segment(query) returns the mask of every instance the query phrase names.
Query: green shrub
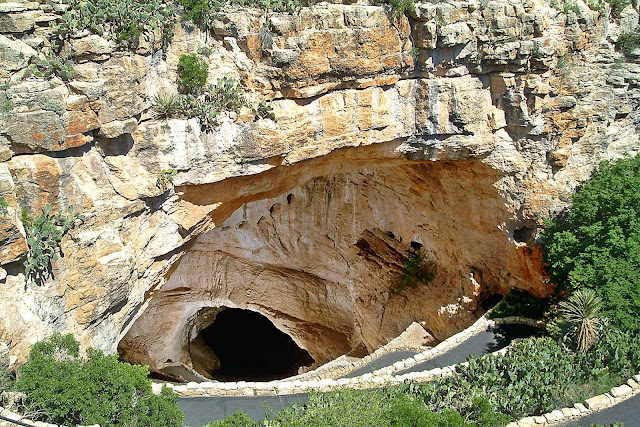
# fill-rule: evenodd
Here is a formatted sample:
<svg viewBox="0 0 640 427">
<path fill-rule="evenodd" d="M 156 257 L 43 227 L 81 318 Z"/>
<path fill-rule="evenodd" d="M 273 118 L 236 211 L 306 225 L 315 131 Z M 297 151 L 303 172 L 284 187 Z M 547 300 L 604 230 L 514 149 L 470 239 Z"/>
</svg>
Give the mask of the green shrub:
<svg viewBox="0 0 640 427">
<path fill-rule="evenodd" d="M 0 214 L 5 215 L 9 214 L 8 213 L 8 209 L 9 205 L 5 198 L 0 196 Z"/>
<path fill-rule="evenodd" d="M 169 186 L 173 184 L 173 178 L 178 172 L 174 169 L 166 169 L 161 171 L 157 178 L 156 182 L 156 186 L 161 189 L 165 189 Z"/>
<path fill-rule="evenodd" d="M 300 9 L 302 5 L 300 0 L 178 0 L 184 9 L 183 16 L 205 29 L 209 29 L 209 24 L 212 19 L 230 5 L 233 6 L 252 7 L 270 11 L 292 13 Z M 307 4 L 312 4 L 314 0 L 305 2 Z"/>
<path fill-rule="evenodd" d="M 399 292 L 408 288 L 415 288 L 421 285 L 430 283 L 435 277 L 437 273 L 437 266 L 434 260 L 428 258 L 423 252 L 410 250 L 404 261 L 403 272 L 392 289 L 395 292 Z"/>
<path fill-rule="evenodd" d="M 547 298 L 535 298 L 526 291 L 515 288 L 514 287 L 495 308 L 491 313 L 491 318 L 501 318 L 511 316 L 521 316 L 534 319 L 541 319 L 550 307 L 550 300 Z"/>
<path fill-rule="evenodd" d="M 8 79 L 0 84 L 0 119 L 4 119 L 13 109 L 14 103 L 10 100 L 7 92 L 10 87 L 10 80 Z"/>
<path fill-rule="evenodd" d="M 215 86 L 209 86 L 208 92 L 205 95 L 205 101 L 213 104 L 217 111 L 230 111 L 239 112 L 241 108 L 246 103 L 242 92 L 234 79 L 223 77 L 218 79 Z"/>
<path fill-rule="evenodd" d="M 133 1 L 121 0 L 64 0 L 64 3 L 69 5 L 69 9 L 54 26 L 54 33 L 59 40 L 65 40 L 70 38 L 74 32 L 88 30 L 95 34 L 101 35 L 108 34 L 110 38 L 122 45 L 133 47 L 137 46 L 140 34 L 153 32 L 160 30 L 163 45 L 167 43 L 173 35 L 172 31 L 176 21 L 176 12 L 171 2 L 164 2 L 160 0 L 137 0 Z"/>
<path fill-rule="evenodd" d="M 460 413 L 446 409 L 440 413 L 433 413 L 427 408 L 419 397 L 406 392 L 404 388 L 398 387 L 390 387 L 382 390 L 344 390 L 331 393 L 310 395 L 309 401 L 304 405 L 294 405 L 275 414 L 269 423 L 284 427 L 346 426 L 355 427 L 383 426 L 468 427 L 476 426 L 475 422 L 467 422 Z M 230 426 L 235 424 L 219 424 L 219 426 Z"/>
<path fill-rule="evenodd" d="M 414 0 L 383 0 L 384 3 L 389 4 L 394 12 L 399 15 L 405 14 L 410 15 L 415 14 L 416 6 Z"/>
<path fill-rule="evenodd" d="M 160 396 L 153 395 L 150 382 L 147 378 L 149 372 L 147 368 L 118 361 L 117 355 L 106 355 L 100 351 L 92 349 L 87 350 L 87 359 L 79 357 L 79 344 L 69 335 L 54 334 L 49 340 L 37 343 L 33 346 L 26 363 L 20 367 L 15 386 L 17 390 L 26 394 L 25 410 L 39 420 L 67 425 L 81 425 L 99 424 L 104 427 L 111 426 L 182 426 L 182 413 L 178 410 L 176 396 L 173 391 L 164 388 Z"/>
<path fill-rule="evenodd" d="M 181 99 L 179 95 L 165 92 L 161 92 L 154 96 L 153 95 L 151 102 L 153 115 L 157 118 L 171 118 L 177 116 L 181 108 Z"/>
<path fill-rule="evenodd" d="M 490 355 L 480 358 L 470 358 L 467 366 L 458 365 L 454 376 L 438 379 L 432 383 L 415 388 L 418 394 L 422 395 L 428 408 L 434 411 L 440 411 L 446 408 L 464 412 L 473 405 L 474 398 L 486 398 L 495 411 L 507 414 L 516 419 L 529 415 L 537 415 L 581 401 L 589 397 L 606 392 L 614 385 L 619 385 L 640 368 L 640 345 L 637 334 L 626 333 L 614 328 L 604 330 L 594 346 L 584 353 L 574 353 L 562 344 L 548 338 L 530 338 L 515 344 L 503 355 Z"/>
<path fill-rule="evenodd" d="M 178 64 L 178 72 L 180 80 L 187 93 L 195 93 L 201 90 L 207 82 L 208 74 L 208 64 L 195 53 L 181 55 Z"/>
<path fill-rule="evenodd" d="M 223 420 L 216 420 L 208 424 L 204 427 L 257 427 L 259 424 L 249 416 L 240 411 L 238 411 L 233 414 L 228 416 Z"/>
<path fill-rule="evenodd" d="M 623 159 L 616 162 L 603 162 L 590 179 L 572 197 L 572 207 L 566 214 L 553 221 L 547 223 L 543 238 L 546 250 L 545 255 L 552 278 L 563 287 L 571 289 L 593 289 L 603 300 L 603 315 L 623 329 L 637 329 L 640 325 L 637 315 L 640 311 L 640 157 Z"/>
<path fill-rule="evenodd" d="M 27 254 L 27 258 L 24 263 L 26 277 L 38 284 L 42 283 L 51 276 L 51 262 L 57 260 L 61 254 L 59 246 L 65 234 L 70 230 L 75 227 L 77 221 L 80 221 L 85 217 L 73 211 L 73 207 L 70 206 L 65 214 L 61 213 L 53 214 L 51 205 L 45 205 L 40 215 L 34 218 L 29 215 L 25 208 L 22 213 L 22 220 L 25 230 L 28 249 Z"/>
<path fill-rule="evenodd" d="M 619 50 L 628 55 L 634 50 L 640 48 L 640 31 L 636 28 L 635 30 L 630 32 L 626 32 L 620 35 L 616 44 Z"/>
<path fill-rule="evenodd" d="M 612 17 L 620 19 L 622 12 L 625 8 L 631 4 L 631 0 L 606 0 L 610 5 L 611 15 Z"/>
<path fill-rule="evenodd" d="M 40 59 L 34 56 L 31 61 L 31 66 L 29 70 L 34 76 L 49 79 L 54 76 L 58 77 L 62 80 L 66 82 L 72 79 L 73 75 L 76 73 L 72 63 L 67 59 L 64 60 L 58 57 L 49 57 L 45 59 Z"/>
<path fill-rule="evenodd" d="M 270 102 L 262 101 L 261 101 L 258 106 L 256 110 L 256 113 L 258 117 L 263 118 L 268 118 L 272 120 L 275 120 L 275 114 L 273 113 L 273 109 Z"/>
</svg>

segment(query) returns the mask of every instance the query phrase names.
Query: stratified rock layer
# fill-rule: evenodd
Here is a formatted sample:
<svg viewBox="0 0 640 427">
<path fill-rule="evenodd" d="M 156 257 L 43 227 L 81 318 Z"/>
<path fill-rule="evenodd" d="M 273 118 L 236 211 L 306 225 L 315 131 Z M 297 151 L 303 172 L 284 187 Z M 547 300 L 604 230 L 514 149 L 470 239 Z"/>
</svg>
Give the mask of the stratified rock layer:
<svg viewBox="0 0 640 427">
<path fill-rule="evenodd" d="M 0 97 L 12 105 L 0 118 L 0 194 L 9 203 L 0 220 L 0 279 L 0 337 L 22 361 L 32 343 L 56 331 L 75 333 L 82 344 L 114 352 L 118 347 L 126 359 L 146 363 L 160 373 L 168 363 L 201 373 L 216 359 L 197 339 L 198 332 L 212 322 L 219 307 L 240 307 L 261 312 L 321 363 L 343 353 L 366 354 L 390 340 L 416 320 L 440 340 L 474 321 L 483 297 L 518 286 L 538 295 L 548 292 L 535 235 L 543 220 L 564 208 L 573 189 L 587 178 L 600 160 L 638 153 L 640 67 L 634 55 L 625 56 L 614 50 L 618 35 L 637 26 L 638 14 L 629 6 L 615 22 L 581 2 L 566 14 L 540 1 L 459 1 L 419 4 L 411 19 L 391 13 L 382 6 L 320 4 L 291 15 L 247 9 L 221 12 L 208 35 L 188 24 L 177 24 L 171 44 L 162 52 L 155 38 L 144 34 L 135 50 L 124 50 L 111 40 L 86 32 L 74 34 L 62 47 L 75 61 L 76 74 L 68 81 L 32 77 L 27 71 L 31 57 L 44 58 L 51 32 L 49 23 L 60 17 L 61 4 L 23 2 L 0 3 L 0 80 Z M 239 80 L 251 106 L 270 99 L 274 118 L 260 118 L 249 109 L 222 115 L 216 127 L 204 132 L 198 120 L 155 119 L 149 110 L 154 94 L 177 91 L 177 63 L 181 54 L 194 52 L 209 46 L 210 84 L 223 75 Z M 54 278 L 41 286 L 26 282 L 21 264 L 27 247 L 19 213 L 23 207 L 35 214 L 48 203 L 57 211 L 73 205 L 86 219 L 62 241 L 63 258 L 53 264 Z M 434 280 L 400 292 L 390 291 L 403 271 L 403 258 L 411 248 L 421 248 L 438 269 Z M 175 186 L 158 184 L 158 176 L 165 169 L 176 169 Z"/>
</svg>

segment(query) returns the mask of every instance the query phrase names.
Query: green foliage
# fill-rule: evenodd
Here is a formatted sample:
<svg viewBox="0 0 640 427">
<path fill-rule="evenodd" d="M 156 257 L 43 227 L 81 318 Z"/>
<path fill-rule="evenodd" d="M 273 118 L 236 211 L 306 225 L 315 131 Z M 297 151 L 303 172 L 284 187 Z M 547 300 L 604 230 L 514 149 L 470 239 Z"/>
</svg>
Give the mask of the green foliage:
<svg viewBox="0 0 640 427">
<path fill-rule="evenodd" d="M 604 0 L 587 0 L 587 4 L 590 9 L 594 11 L 601 11 L 606 3 L 606 1 Z"/>
<path fill-rule="evenodd" d="M 152 111 L 155 118 L 170 118 L 174 117 L 179 113 L 181 106 L 181 99 L 179 95 L 165 92 L 160 92 L 152 98 L 151 102 L 152 104 Z"/>
<path fill-rule="evenodd" d="M 437 266 L 434 260 L 428 258 L 423 252 L 411 250 L 404 259 L 403 273 L 398 279 L 396 283 L 392 288 L 392 291 L 396 292 L 400 292 L 408 288 L 415 288 L 421 285 L 430 283 L 435 277 L 437 273 Z"/>
<path fill-rule="evenodd" d="M 106 355 L 100 351 L 93 349 L 87 350 L 87 358 L 80 358 L 78 342 L 70 335 L 55 334 L 49 340 L 37 343 L 33 346 L 26 363 L 20 367 L 15 386 L 16 390 L 26 393 L 25 411 L 35 415 L 35 419 L 66 425 L 83 425 L 98 424 L 102 426 L 182 426 L 182 415 L 177 406 L 177 395 L 165 387 L 159 397 L 152 393 L 147 368 L 117 361 L 117 355 Z"/>
<path fill-rule="evenodd" d="M 563 13 L 568 14 L 570 11 L 576 13 L 574 14 L 579 14 L 580 10 L 578 4 L 570 0 L 569 1 L 565 1 L 563 5 Z"/>
<path fill-rule="evenodd" d="M 207 58 L 213 53 L 213 49 L 208 46 L 202 46 L 198 48 L 197 53 L 202 56 Z"/>
<path fill-rule="evenodd" d="M 3 119 L 13 110 L 14 104 L 9 98 L 7 91 L 10 87 L 10 80 L 6 80 L 0 84 L 0 118 Z"/>
<path fill-rule="evenodd" d="M 559 309 L 565 321 L 575 326 L 573 334 L 578 349 L 583 352 L 589 349 L 594 343 L 597 337 L 599 330 L 602 301 L 592 289 L 579 289 L 572 294 L 566 301 L 562 301 L 559 305 Z"/>
<path fill-rule="evenodd" d="M 0 214 L 5 215 L 9 214 L 8 213 L 8 209 L 9 205 L 5 198 L 0 196 Z"/>
<path fill-rule="evenodd" d="M 179 58 L 178 67 L 178 75 L 183 86 L 188 93 L 195 93 L 201 90 L 207 82 L 208 74 L 208 64 L 195 53 L 184 54 Z"/>
<path fill-rule="evenodd" d="M 286 427 L 344 426 L 357 427 L 384 426 L 449 427 L 495 427 L 505 425 L 509 419 L 502 414 L 496 414 L 490 410 L 488 403 L 479 401 L 465 416 L 455 411 L 447 410 L 437 413 L 431 413 L 419 397 L 407 392 L 404 387 L 390 387 L 382 390 L 346 390 L 322 394 L 311 394 L 306 405 L 295 405 L 279 412 L 262 424 Z M 242 413 L 236 413 L 225 420 L 212 422 L 207 427 L 257 426 L 258 424 Z"/>
<path fill-rule="evenodd" d="M 224 77 L 217 80 L 216 86 L 210 85 L 203 89 L 201 94 L 197 97 L 191 94 L 184 95 L 178 94 L 160 93 L 152 98 L 152 109 L 153 113 L 156 118 L 192 118 L 196 117 L 199 118 L 201 125 L 206 128 L 211 128 L 217 124 L 218 113 L 224 111 L 230 111 L 239 112 L 241 107 L 247 104 L 241 89 L 235 80 Z"/>
<path fill-rule="evenodd" d="M 302 5 L 300 0 L 177 0 L 184 8 L 183 16 L 205 29 L 209 29 L 209 24 L 219 13 L 229 6 L 252 7 L 270 11 L 290 13 L 296 12 Z M 305 3 L 311 3 L 314 1 L 309 1 Z"/>
<path fill-rule="evenodd" d="M 156 30 L 160 31 L 163 44 L 169 41 L 172 36 L 172 30 L 176 20 L 176 12 L 171 2 L 166 2 L 159 0 L 63 0 L 70 6 L 68 10 L 54 26 L 54 33 L 59 41 L 66 40 L 70 38 L 74 32 L 88 30 L 95 34 L 106 35 L 117 42 L 122 46 L 135 47 L 139 44 L 139 36 L 145 33 L 153 34 Z"/>
<path fill-rule="evenodd" d="M 256 113 L 258 117 L 263 118 L 267 118 L 273 120 L 275 120 L 275 114 L 273 113 L 273 109 L 270 102 L 262 101 L 261 101 L 258 106 L 256 110 Z"/>
<path fill-rule="evenodd" d="M 495 308 L 491 313 L 491 318 L 501 318 L 511 316 L 521 316 L 534 319 L 541 319 L 550 307 L 550 300 L 547 298 L 534 298 L 526 291 L 515 288 L 514 287 Z"/>
<path fill-rule="evenodd" d="M 66 82 L 72 79 L 73 75 L 76 73 L 72 63 L 67 59 L 61 59 L 63 58 L 53 56 L 45 59 L 40 59 L 34 56 L 31 60 L 31 66 L 29 70 L 34 76 L 49 79 L 55 76 Z"/>
<path fill-rule="evenodd" d="M 215 86 L 209 86 L 208 91 L 205 95 L 205 101 L 213 104 L 218 111 L 230 111 L 239 112 L 242 106 L 246 104 L 246 102 L 239 86 L 234 79 L 223 77 L 218 79 Z"/>
<path fill-rule="evenodd" d="M 24 263 L 26 277 L 38 284 L 42 284 L 47 278 L 51 277 L 51 262 L 57 260 L 61 254 L 59 247 L 63 237 L 68 231 L 75 227 L 77 221 L 81 221 L 85 217 L 73 211 L 73 206 L 69 207 L 67 213 L 53 214 L 51 205 L 45 205 L 40 215 L 34 218 L 29 215 L 25 208 L 22 213 L 22 220 L 25 230 L 28 249 L 27 258 Z"/>
<path fill-rule="evenodd" d="M 625 32 L 619 36 L 618 40 L 616 44 L 617 48 L 624 53 L 628 55 L 634 50 L 640 48 L 640 31 L 637 27 L 636 29 L 630 32 Z"/>
<path fill-rule="evenodd" d="M 640 325 L 637 314 L 640 310 L 640 157 L 603 163 L 590 179 L 572 197 L 573 207 L 563 216 L 548 223 L 543 234 L 546 259 L 552 278 L 563 287 L 571 289 L 593 289 L 603 300 L 604 315 L 615 325 L 625 329 L 638 329 Z"/>
<path fill-rule="evenodd" d="M 415 15 L 415 11 L 416 7 L 414 0 L 383 0 L 383 2 L 390 5 L 395 14 L 401 15 L 404 14 L 411 15 Z"/>
<path fill-rule="evenodd" d="M 159 189 L 165 189 L 169 186 L 173 184 L 173 178 L 178 172 L 174 169 L 166 169 L 161 171 L 157 178 L 156 184 Z"/>
<path fill-rule="evenodd" d="M 631 0 L 606 0 L 609 4 L 610 6 L 611 16 L 617 19 L 621 18 L 622 11 L 628 6 L 631 4 Z"/>
<path fill-rule="evenodd" d="M 259 424 L 254 420 L 250 417 L 241 411 L 238 411 L 233 414 L 228 416 L 223 420 L 216 420 L 208 424 L 204 427 L 257 427 Z"/>
<path fill-rule="evenodd" d="M 487 399 L 495 411 L 507 414 L 514 418 L 540 414 L 581 401 L 587 398 L 610 390 L 611 386 L 620 384 L 640 367 L 640 343 L 637 335 L 611 328 L 603 332 L 595 344 L 586 353 L 574 353 L 563 345 L 549 338 L 531 338 L 515 344 L 503 355 L 496 354 L 478 358 L 470 358 L 467 366 L 458 365 L 456 374 L 451 377 L 438 379 L 432 383 L 416 388 L 418 394 L 422 395 L 428 408 L 436 412 L 447 408 L 463 412 L 472 405 L 475 398 Z"/>
</svg>

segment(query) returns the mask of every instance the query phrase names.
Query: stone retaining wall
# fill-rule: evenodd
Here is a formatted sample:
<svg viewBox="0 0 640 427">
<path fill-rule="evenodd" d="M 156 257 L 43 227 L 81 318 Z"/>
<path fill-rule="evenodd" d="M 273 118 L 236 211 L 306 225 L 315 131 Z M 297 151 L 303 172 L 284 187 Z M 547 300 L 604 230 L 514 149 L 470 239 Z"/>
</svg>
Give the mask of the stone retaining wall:
<svg viewBox="0 0 640 427">
<path fill-rule="evenodd" d="M 567 407 L 552 411 L 539 416 L 532 416 L 526 417 L 518 421 L 510 423 L 507 427 L 520 427 L 549 426 L 554 425 L 574 419 L 580 418 L 592 413 L 608 408 L 632 397 L 640 393 L 640 373 L 628 379 L 624 384 L 612 388 L 610 392 L 587 399 L 583 402 L 574 404 L 571 408 Z"/>
</svg>

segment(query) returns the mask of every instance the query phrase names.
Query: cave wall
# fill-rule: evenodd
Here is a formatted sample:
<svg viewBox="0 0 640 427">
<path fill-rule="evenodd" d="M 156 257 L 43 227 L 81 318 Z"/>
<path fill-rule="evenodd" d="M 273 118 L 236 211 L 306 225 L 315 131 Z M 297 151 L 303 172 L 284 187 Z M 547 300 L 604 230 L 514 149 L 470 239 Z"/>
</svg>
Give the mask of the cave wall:
<svg viewBox="0 0 640 427">
<path fill-rule="evenodd" d="M 482 298 L 497 292 L 506 293 L 513 285 L 539 295 L 547 290 L 539 262 L 528 260 L 523 251 L 531 250 L 513 240 L 509 211 L 494 185 L 498 177 L 496 171 L 479 161 L 414 162 L 405 160 L 374 163 L 366 158 L 348 164 L 341 159 L 317 169 L 317 176 L 276 196 L 245 203 L 214 229 L 199 236 L 178 263 L 177 267 L 120 344 L 119 352 L 127 360 L 147 364 L 160 373 L 166 360 L 192 367 L 191 342 L 208 323 L 193 327 L 193 317 L 207 308 L 234 307 L 261 312 L 290 336 L 320 364 L 347 353 L 366 354 L 393 339 L 413 321 L 424 321 L 436 339 L 443 339 L 473 322 L 482 311 L 478 305 Z M 399 292 L 393 290 L 405 266 L 404 259 L 411 247 L 419 248 L 427 260 L 438 267 L 434 280 Z"/>
<path fill-rule="evenodd" d="M 62 13 L 48 3 L 12 2 L 0 10 L 0 79 L 10 82 L 4 94 L 14 107 L 0 118 L 0 193 L 10 205 L 0 220 L 0 338 L 23 361 L 32 343 L 56 331 L 73 333 L 83 344 L 114 352 L 120 343 L 148 363 L 164 362 L 164 350 L 188 363 L 184 347 L 190 336 L 184 327 L 199 308 L 231 303 L 260 311 L 322 361 L 355 347 L 367 352 L 391 338 L 412 320 L 423 316 L 441 337 L 470 323 L 480 294 L 470 285 L 470 268 L 482 272 L 479 286 L 503 292 L 515 284 L 543 294 L 540 252 L 533 242 L 515 242 L 514 229 L 540 227 L 542 219 L 562 210 L 574 188 L 588 176 L 600 160 L 638 153 L 638 63 L 614 50 L 619 34 L 638 25 L 638 13 L 630 6 L 613 22 L 581 3 L 566 15 L 543 0 L 421 3 L 412 19 L 393 14 L 382 6 L 319 4 L 292 15 L 232 9 L 221 14 L 208 34 L 188 24 L 177 24 L 171 44 L 164 50 L 147 34 L 136 49 L 122 49 L 98 35 L 76 34 L 63 47 L 75 62 L 76 73 L 70 81 L 27 76 L 28 58 L 44 55 L 49 46 L 50 23 Z M 272 99 L 274 119 L 258 118 L 250 108 L 220 116 L 220 125 L 205 133 L 196 119 L 156 119 L 150 112 L 152 96 L 163 90 L 176 91 L 178 56 L 209 46 L 210 82 L 223 75 L 239 80 L 251 106 Z M 36 214 L 48 202 L 58 211 L 73 205 L 86 219 L 62 240 L 63 258 L 53 264 L 54 277 L 40 286 L 25 280 L 22 264 L 27 248 L 19 212 L 23 207 Z M 424 302 L 425 288 L 390 296 L 388 284 L 398 272 L 397 255 L 417 236 L 443 265 Z M 153 330 L 142 328 L 164 309 L 176 317 L 161 341 L 181 348 L 160 349 L 146 344 L 158 339 Z M 385 242 L 378 249 L 367 260 L 354 245 L 362 238 Z M 157 176 L 167 168 L 177 169 L 173 188 L 157 186 Z M 274 31 L 272 45 L 263 46 L 258 33 L 267 20 Z M 314 348 L 312 334 L 323 334 L 327 348 Z M 354 202 L 362 215 L 349 222 Z M 137 342 L 125 337 L 130 330 L 137 330 Z M 261 298 L 271 301 L 268 307 L 257 306 Z M 339 231 L 331 229 L 330 220 L 342 225 Z M 336 318 L 322 317 L 325 306 Z M 277 311 L 270 305 L 292 304 Z M 288 206 L 286 194 L 297 195 Z M 397 239 L 383 238 L 390 231 Z"/>
</svg>

